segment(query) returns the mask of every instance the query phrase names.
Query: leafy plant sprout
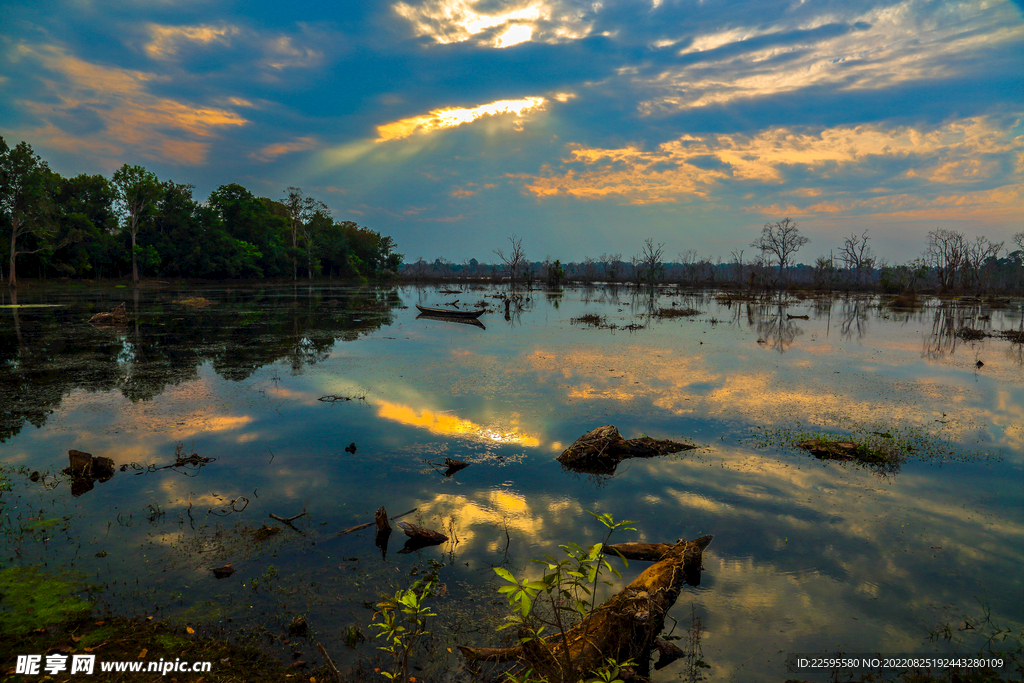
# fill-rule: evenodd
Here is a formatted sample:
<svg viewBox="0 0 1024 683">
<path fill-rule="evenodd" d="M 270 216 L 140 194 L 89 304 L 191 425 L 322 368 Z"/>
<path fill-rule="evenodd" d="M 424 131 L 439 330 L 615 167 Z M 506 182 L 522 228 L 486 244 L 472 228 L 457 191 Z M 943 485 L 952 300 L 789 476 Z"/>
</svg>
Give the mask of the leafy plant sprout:
<svg viewBox="0 0 1024 683">
<path fill-rule="evenodd" d="M 607 513 L 600 514 L 587 511 L 607 528 L 604 540 L 585 549 L 575 543 L 560 545 L 567 558 L 560 560 L 546 553 L 541 560 L 530 560 L 543 566 L 546 572 L 540 580 L 517 579 L 506 569 L 496 566 L 495 573 L 508 584 L 499 588 L 515 611 L 498 630 L 518 627 L 520 644 L 532 644 L 549 660 L 557 664 L 560 683 L 576 683 L 590 676 L 597 676 L 596 680 L 611 682 L 617 680 L 620 670 L 632 662 L 617 662 L 610 659 L 596 671 L 582 670 L 586 665 L 572 656 L 567 631 L 578 623 L 583 623 L 582 639 L 589 636 L 599 582 L 611 586 L 610 582 L 600 577 L 605 569 L 619 579 L 622 575 L 608 562 L 603 553 L 612 534 L 617 531 L 636 531 L 631 520 L 616 521 Z M 510 676 L 511 680 L 522 682 L 534 680 L 530 670 L 518 677 Z M 561 657 L 557 656 L 551 644 L 561 642 Z M 628 563 L 621 553 L 612 549 L 627 567 Z"/>
</svg>

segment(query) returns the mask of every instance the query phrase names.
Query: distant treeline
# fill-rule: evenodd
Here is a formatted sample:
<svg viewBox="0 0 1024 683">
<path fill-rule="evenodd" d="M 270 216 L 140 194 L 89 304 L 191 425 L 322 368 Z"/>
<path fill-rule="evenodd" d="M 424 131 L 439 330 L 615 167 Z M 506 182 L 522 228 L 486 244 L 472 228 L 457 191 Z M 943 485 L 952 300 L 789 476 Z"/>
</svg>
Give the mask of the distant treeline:
<svg viewBox="0 0 1024 683">
<path fill-rule="evenodd" d="M 804 288 L 878 291 L 894 294 L 912 294 L 918 292 L 960 293 L 1024 293 L 1024 231 L 1015 234 L 1011 246 L 979 236 L 970 241 L 962 232 L 940 229 L 929 232 L 922 256 L 907 263 L 892 264 L 874 253 L 868 229 L 848 236 L 826 256 L 818 257 L 813 265 L 794 263 L 796 252 L 810 240 L 800 234 L 796 223 L 789 219 L 765 225 L 759 237 L 745 249 L 734 250 L 727 259 L 699 255 L 696 250 L 680 252 L 674 260 L 665 259 L 664 245 L 645 240 L 639 253 L 626 259 L 619 253 L 584 258 L 581 262 L 562 262 L 548 257 L 543 261 L 528 261 L 520 236 L 510 237 L 511 250 L 495 249 L 496 263 L 485 263 L 472 258 L 456 264 L 440 256 L 431 262 L 421 259 L 401 266 L 400 275 L 409 280 L 478 280 L 584 284 L 598 282 L 645 284 L 670 283 L 696 287 L 734 287 L 755 289 Z"/>
<path fill-rule="evenodd" d="M 193 198 L 194 186 L 160 179 L 142 167 L 125 165 L 110 177 L 82 174 L 68 179 L 52 171 L 25 141 L 11 149 L 0 136 L 0 217 L 11 239 L 0 241 L 0 274 L 14 287 L 20 274 L 34 277 L 119 278 L 131 273 L 136 283 L 142 277 L 225 278 L 311 278 L 316 277 L 367 278 L 396 273 L 402 260 L 393 239 L 349 221 L 335 222 L 325 204 L 306 195 L 298 188 L 288 188 L 278 200 L 255 196 L 239 183 L 225 184 L 213 191 L 204 204 Z"/>
</svg>

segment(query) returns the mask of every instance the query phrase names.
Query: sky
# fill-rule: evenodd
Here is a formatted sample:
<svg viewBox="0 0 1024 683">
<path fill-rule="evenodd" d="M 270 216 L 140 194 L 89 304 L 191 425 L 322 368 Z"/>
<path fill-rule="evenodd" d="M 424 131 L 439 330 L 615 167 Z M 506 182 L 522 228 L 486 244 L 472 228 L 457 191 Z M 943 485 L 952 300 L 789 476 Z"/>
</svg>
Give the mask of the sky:
<svg viewBox="0 0 1024 683">
<path fill-rule="evenodd" d="M 723 260 L 749 247 L 765 223 L 792 217 L 810 241 L 796 257 L 806 264 L 840 246 L 844 237 L 867 230 L 875 251 L 892 264 L 920 256 L 928 231 L 943 228 L 1006 242 L 1024 226 L 1024 0 L 681 0 L 451 0 L 232 2 L 205 0 L 2 0 L 0 30 L 0 134 L 12 145 L 24 139 L 61 174 L 110 173 L 125 163 L 143 165 L 163 179 L 194 184 L 200 200 L 222 184 L 238 182 L 258 195 L 279 199 L 290 185 L 324 201 L 336 216 L 394 237 L 406 258 L 494 261 L 512 234 L 520 235 L 528 259 L 574 261 L 620 252 L 627 261 L 649 238 L 663 244 L 667 261 L 688 250 Z"/>
</svg>

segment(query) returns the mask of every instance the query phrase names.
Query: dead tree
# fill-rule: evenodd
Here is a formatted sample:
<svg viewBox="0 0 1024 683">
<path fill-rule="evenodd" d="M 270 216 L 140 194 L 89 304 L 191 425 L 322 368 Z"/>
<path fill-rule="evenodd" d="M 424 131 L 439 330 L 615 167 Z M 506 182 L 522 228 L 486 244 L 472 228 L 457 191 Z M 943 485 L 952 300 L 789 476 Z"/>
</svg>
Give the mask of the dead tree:
<svg viewBox="0 0 1024 683">
<path fill-rule="evenodd" d="M 512 282 L 517 282 L 527 264 L 525 253 L 522 247 L 522 238 L 515 234 L 510 237 L 511 248 L 507 256 L 502 248 L 496 249 L 494 252 L 504 264 L 508 271 Z"/>
<path fill-rule="evenodd" d="M 769 266 L 772 256 L 779 266 L 779 280 L 782 280 L 786 269 L 789 265 L 795 253 L 810 240 L 800 234 L 796 222 L 787 217 L 775 223 L 765 223 L 760 237 L 752 242 L 751 246 L 758 249 L 767 256 Z"/>
</svg>

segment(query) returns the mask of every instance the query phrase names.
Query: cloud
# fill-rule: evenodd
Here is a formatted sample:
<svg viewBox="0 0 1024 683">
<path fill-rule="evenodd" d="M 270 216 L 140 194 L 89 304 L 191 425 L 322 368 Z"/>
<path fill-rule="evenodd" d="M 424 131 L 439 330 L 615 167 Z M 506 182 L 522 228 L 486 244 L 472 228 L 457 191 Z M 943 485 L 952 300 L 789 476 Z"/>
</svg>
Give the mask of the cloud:
<svg viewBox="0 0 1024 683">
<path fill-rule="evenodd" d="M 502 100 L 469 108 L 446 108 L 433 110 L 429 114 L 414 116 L 378 126 L 378 142 L 410 137 L 410 136 L 458 126 L 474 121 L 482 117 L 511 114 L 521 117 L 527 112 L 543 109 L 546 100 L 542 97 L 528 97 L 516 100 Z"/>
<path fill-rule="evenodd" d="M 320 145 L 315 137 L 301 137 L 295 139 L 290 142 L 283 142 L 271 144 L 251 153 L 249 157 L 261 161 L 271 161 L 282 155 L 302 151 L 317 149 Z"/>
<path fill-rule="evenodd" d="M 906 215 L 919 211 L 924 218 L 952 208 L 971 215 L 1024 213 L 1020 184 L 1024 179 L 1024 134 L 983 117 L 955 121 L 931 130 L 908 126 L 844 126 L 815 131 L 775 127 L 752 135 L 685 135 L 647 152 L 636 146 L 612 149 L 573 146 L 560 168 L 548 167 L 539 175 L 522 175 L 528 192 L 540 198 L 563 194 L 582 199 L 612 198 L 630 204 L 687 201 L 695 197 L 713 201 L 744 187 L 756 187 L 760 194 L 782 192 L 789 198 L 784 205 L 756 203 L 747 208 L 758 212 L 801 216 L 841 212 Z M 846 195 L 822 203 L 821 196 L 840 194 L 829 182 L 836 177 L 845 179 Z M 849 197 L 851 175 L 870 196 Z"/>
<path fill-rule="evenodd" d="M 177 164 L 196 165 L 206 162 L 210 140 L 220 128 L 245 125 L 247 120 L 229 109 L 195 104 L 152 94 L 151 89 L 163 79 L 155 74 L 92 63 L 68 54 L 59 46 L 18 47 L 22 57 L 36 60 L 48 73 L 47 94 L 22 103 L 40 122 L 34 129 L 25 131 L 25 136 L 44 140 L 57 149 L 74 150 L 85 148 L 106 157 L 116 157 L 131 149 L 151 159 L 167 160 Z M 91 121 L 92 133 L 86 137 L 76 136 L 72 122 L 85 116 Z"/>
<path fill-rule="evenodd" d="M 693 35 L 675 63 L 664 59 L 636 75 L 634 87 L 652 93 L 638 102 L 639 111 L 646 115 L 663 115 L 670 112 L 792 92 L 823 85 L 846 90 L 876 90 L 915 81 L 932 81 L 961 76 L 974 56 L 980 58 L 1002 45 L 1019 42 L 1024 35 L 1024 27 L 1009 3 L 962 3 L 938 13 L 921 0 L 906 0 L 895 5 L 874 8 L 860 13 L 822 14 L 793 28 L 792 17 L 769 28 L 754 25 Z"/>
<path fill-rule="evenodd" d="M 149 29 L 152 38 L 144 47 L 144 51 L 152 58 L 157 60 L 172 59 L 178 57 L 183 48 L 187 48 L 189 43 L 206 44 L 217 43 L 223 45 L 229 44 L 229 38 L 239 33 L 239 28 L 230 25 L 216 26 L 207 25 L 187 26 L 174 26 L 154 24 L 150 24 Z"/>
<path fill-rule="evenodd" d="M 393 6 L 394 11 L 410 23 L 416 35 L 430 38 L 439 44 L 459 43 L 475 38 L 479 45 L 497 48 L 505 48 L 529 41 L 552 42 L 580 39 L 589 34 L 592 24 L 592 9 L 601 5 L 572 7 L 571 3 L 554 0 L 534 0 L 505 2 L 492 10 L 493 4 L 477 0 L 428 0 L 415 5 L 400 1 Z"/>
</svg>

